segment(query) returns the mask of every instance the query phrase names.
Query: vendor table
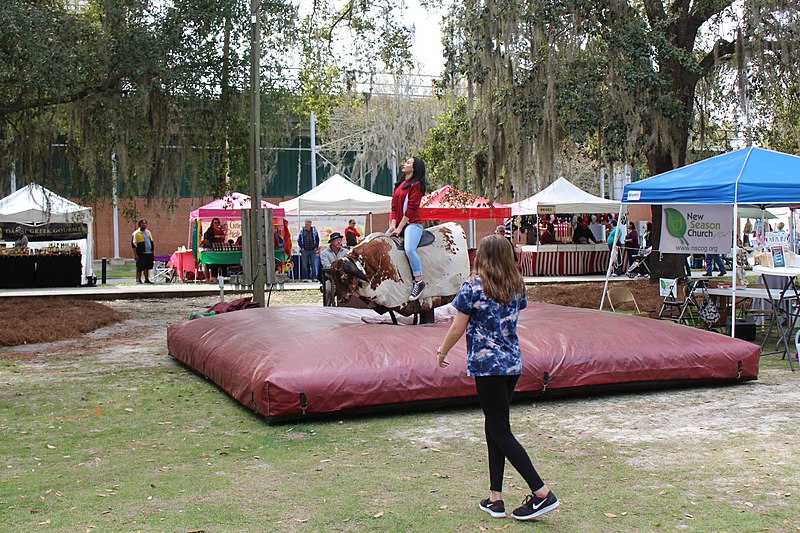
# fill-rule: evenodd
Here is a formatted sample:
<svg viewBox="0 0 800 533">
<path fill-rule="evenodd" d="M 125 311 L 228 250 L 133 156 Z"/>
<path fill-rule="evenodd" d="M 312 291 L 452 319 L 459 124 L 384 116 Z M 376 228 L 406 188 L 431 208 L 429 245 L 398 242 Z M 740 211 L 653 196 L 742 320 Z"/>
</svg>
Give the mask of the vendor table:
<svg viewBox="0 0 800 533">
<path fill-rule="evenodd" d="M 242 257 L 242 250 L 226 251 L 208 251 L 200 251 L 198 257 L 200 262 L 207 265 L 240 265 Z"/>
<path fill-rule="evenodd" d="M 0 288 L 31 288 L 54 287 L 77 287 L 81 285 L 82 277 L 81 254 L 65 254 L 63 255 L 0 255 Z"/>
<path fill-rule="evenodd" d="M 591 244 L 587 245 L 566 244 L 558 245 L 520 246 L 517 252 L 519 263 L 523 276 L 559 276 L 604 273 L 608 267 L 610 252 L 606 244 Z"/>
<path fill-rule="evenodd" d="M 757 265 L 753 267 L 753 271 L 761 275 L 765 285 L 769 288 L 768 276 L 775 276 L 783 279 L 783 285 L 775 299 L 772 291 L 766 291 L 767 298 L 776 314 L 774 321 L 777 325 L 779 332 L 779 342 L 784 348 L 784 356 L 789 359 L 790 369 L 794 371 L 794 359 L 798 353 L 792 353 L 789 346 L 789 341 L 798 319 L 798 311 L 796 304 L 800 297 L 800 293 L 795 280 L 796 276 L 800 275 L 800 266 L 774 268 Z"/>
<path fill-rule="evenodd" d="M 175 268 L 177 274 L 181 281 L 186 281 L 185 276 L 185 272 L 193 272 L 195 276 L 191 279 L 197 279 L 196 265 L 193 250 L 180 250 L 173 252 L 167 265 Z"/>
</svg>

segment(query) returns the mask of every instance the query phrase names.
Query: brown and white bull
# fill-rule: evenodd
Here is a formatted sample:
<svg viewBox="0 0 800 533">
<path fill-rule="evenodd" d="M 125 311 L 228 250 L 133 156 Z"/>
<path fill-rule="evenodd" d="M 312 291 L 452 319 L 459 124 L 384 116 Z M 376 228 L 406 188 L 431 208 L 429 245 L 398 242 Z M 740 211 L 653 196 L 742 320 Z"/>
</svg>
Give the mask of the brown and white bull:
<svg viewBox="0 0 800 533">
<path fill-rule="evenodd" d="M 356 296 L 379 312 L 394 311 L 406 316 L 416 313 L 424 313 L 450 302 L 470 272 L 469 258 L 465 233 L 461 226 L 452 222 L 438 225 L 427 229 L 433 236 L 433 243 L 419 246 L 417 251 L 421 259 L 423 270 L 423 279 L 426 285 L 418 301 L 408 302 L 413 278 L 405 252 L 393 239 L 382 233 L 370 234 L 344 257 L 333 263 L 331 273 L 340 301 L 348 300 L 352 296 Z"/>
</svg>

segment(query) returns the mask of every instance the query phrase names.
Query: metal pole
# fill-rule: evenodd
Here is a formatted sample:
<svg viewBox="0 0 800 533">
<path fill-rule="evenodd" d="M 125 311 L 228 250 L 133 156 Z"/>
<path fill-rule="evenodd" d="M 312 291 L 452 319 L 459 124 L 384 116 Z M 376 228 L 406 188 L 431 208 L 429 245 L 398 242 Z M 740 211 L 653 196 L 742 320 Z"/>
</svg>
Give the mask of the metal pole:
<svg viewBox="0 0 800 533">
<path fill-rule="evenodd" d="M 262 308 L 265 304 L 265 270 L 263 249 L 264 237 L 263 212 L 261 208 L 260 137 L 260 43 L 259 0 L 251 0 L 251 70 L 250 74 L 251 96 L 251 107 L 250 186 L 251 206 L 250 229 L 248 237 L 249 241 L 250 263 L 253 267 L 253 300 Z"/>
<path fill-rule="evenodd" d="M 310 115 L 310 146 L 311 154 L 310 158 L 311 176 L 311 188 L 313 189 L 317 186 L 316 161 L 317 148 L 316 141 L 316 120 L 315 113 L 312 111 Z"/>
<path fill-rule="evenodd" d="M 120 257 L 119 243 L 119 231 L 118 208 L 118 183 L 116 159 L 116 153 L 112 149 L 111 158 L 112 188 L 112 208 L 113 230 L 114 257 L 115 259 Z"/>
</svg>

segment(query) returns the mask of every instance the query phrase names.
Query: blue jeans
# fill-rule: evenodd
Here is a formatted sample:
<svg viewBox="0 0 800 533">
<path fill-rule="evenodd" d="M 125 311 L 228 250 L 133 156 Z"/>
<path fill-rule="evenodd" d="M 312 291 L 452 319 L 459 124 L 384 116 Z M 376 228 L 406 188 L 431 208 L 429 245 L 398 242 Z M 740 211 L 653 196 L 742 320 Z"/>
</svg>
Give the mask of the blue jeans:
<svg viewBox="0 0 800 533">
<path fill-rule="evenodd" d="M 422 275 L 422 267 L 421 260 L 417 252 L 417 248 L 421 239 L 423 231 L 422 225 L 418 223 L 410 223 L 404 229 L 404 248 L 413 276 L 417 277 Z"/>
<path fill-rule="evenodd" d="M 315 250 L 301 250 L 300 265 L 300 272 L 299 279 L 317 279 L 317 256 Z"/>
<path fill-rule="evenodd" d="M 720 254 L 705 254 L 706 268 L 706 275 L 711 277 L 715 264 L 721 275 L 725 275 L 726 271 L 723 259 L 722 259 Z"/>
</svg>

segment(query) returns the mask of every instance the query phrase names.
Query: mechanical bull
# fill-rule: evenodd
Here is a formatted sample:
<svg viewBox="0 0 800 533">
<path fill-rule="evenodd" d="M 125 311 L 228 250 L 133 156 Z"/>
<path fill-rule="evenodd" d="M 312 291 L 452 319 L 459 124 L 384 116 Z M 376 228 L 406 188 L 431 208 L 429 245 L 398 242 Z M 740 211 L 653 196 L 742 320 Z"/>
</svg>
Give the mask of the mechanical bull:
<svg viewBox="0 0 800 533">
<path fill-rule="evenodd" d="M 418 313 L 424 316 L 435 308 L 451 302 L 462 283 L 469 275 L 470 269 L 466 238 L 463 228 L 455 223 L 445 223 L 427 229 L 417 250 L 423 266 L 423 279 L 426 285 L 418 301 L 408 302 L 413 278 L 407 258 L 400 242 L 382 233 L 370 234 L 344 257 L 333 263 L 331 273 L 340 301 L 348 300 L 351 296 L 356 296 L 380 313 L 395 311 L 405 316 Z"/>
</svg>

